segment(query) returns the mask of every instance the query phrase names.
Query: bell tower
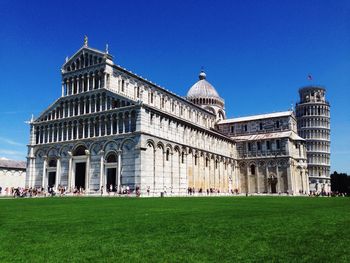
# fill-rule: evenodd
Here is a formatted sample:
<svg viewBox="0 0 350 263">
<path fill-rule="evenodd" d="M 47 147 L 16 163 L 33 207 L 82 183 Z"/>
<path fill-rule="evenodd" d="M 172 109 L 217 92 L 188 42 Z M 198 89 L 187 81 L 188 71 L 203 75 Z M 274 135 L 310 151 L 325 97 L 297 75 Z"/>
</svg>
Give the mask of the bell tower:
<svg viewBox="0 0 350 263">
<path fill-rule="evenodd" d="M 330 103 L 325 99 L 326 90 L 324 87 L 318 86 L 307 86 L 299 89 L 300 102 L 296 103 L 296 113 L 299 137 L 300 136 L 305 139 L 307 144 L 307 155 L 310 191 L 321 192 L 327 193 L 331 190 L 330 187 Z"/>
</svg>

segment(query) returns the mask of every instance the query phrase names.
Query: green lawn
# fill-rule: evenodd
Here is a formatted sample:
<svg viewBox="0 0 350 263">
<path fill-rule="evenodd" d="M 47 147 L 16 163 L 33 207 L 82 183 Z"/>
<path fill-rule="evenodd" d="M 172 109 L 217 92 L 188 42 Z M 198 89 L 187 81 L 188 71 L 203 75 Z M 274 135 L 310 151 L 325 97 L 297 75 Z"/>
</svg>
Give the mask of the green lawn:
<svg viewBox="0 0 350 263">
<path fill-rule="evenodd" d="M 299 198 L 277 197 L 224 197 L 204 198 L 59 198 L 0 200 L 0 262 L 94 262 L 98 261 L 107 262 L 222 262 L 350 262 L 350 198 Z"/>
</svg>

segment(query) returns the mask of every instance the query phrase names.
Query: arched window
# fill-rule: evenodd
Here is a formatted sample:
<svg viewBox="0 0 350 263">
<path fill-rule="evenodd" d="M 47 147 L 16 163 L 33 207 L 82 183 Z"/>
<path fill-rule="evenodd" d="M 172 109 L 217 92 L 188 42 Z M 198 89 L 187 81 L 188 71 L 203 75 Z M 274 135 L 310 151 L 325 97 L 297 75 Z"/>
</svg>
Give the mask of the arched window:
<svg viewBox="0 0 350 263">
<path fill-rule="evenodd" d="M 74 156 L 80 156 L 85 155 L 85 153 L 86 147 L 81 145 L 82 146 L 78 146 L 75 150 L 74 152 Z"/>
<path fill-rule="evenodd" d="M 184 163 L 184 152 L 182 152 L 181 157 L 181 163 Z"/>
<path fill-rule="evenodd" d="M 125 90 L 125 81 L 126 80 L 122 79 L 122 84 L 121 91 L 124 92 Z"/>
<path fill-rule="evenodd" d="M 279 121 L 276 121 L 276 128 L 279 128 L 280 126 L 280 125 Z"/>
<path fill-rule="evenodd" d="M 56 167 L 57 165 L 57 160 L 55 159 L 51 159 L 48 164 L 49 167 Z"/>
<path fill-rule="evenodd" d="M 117 157 L 115 153 L 113 152 L 108 154 L 106 159 L 107 163 L 116 163 L 117 161 Z"/>
<path fill-rule="evenodd" d="M 166 151 L 166 161 L 169 161 L 169 158 L 170 152 L 168 148 Z"/>
<path fill-rule="evenodd" d="M 250 169 L 251 175 L 255 175 L 256 171 L 256 168 L 254 164 L 253 163 L 250 167 Z"/>
</svg>

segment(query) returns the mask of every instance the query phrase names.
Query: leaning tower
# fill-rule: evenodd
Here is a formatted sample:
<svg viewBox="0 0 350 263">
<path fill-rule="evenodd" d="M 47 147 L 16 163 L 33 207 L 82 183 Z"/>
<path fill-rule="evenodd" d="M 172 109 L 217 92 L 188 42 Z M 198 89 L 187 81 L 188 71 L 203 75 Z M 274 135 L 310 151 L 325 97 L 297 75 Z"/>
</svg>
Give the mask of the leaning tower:
<svg viewBox="0 0 350 263">
<path fill-rule="evenodd" d="M 300 102 L 296 104 L 296 113 L 299 135 L 306 140 L 307 146 L 307 155 L 310 191 L 323 192 L 330 192 L 330 107 L 329 102 L 325 100 L 325 95 L 326 91 L 325 88 L 318 86 L 307 86 L 299 89 Z"/>
</svg>

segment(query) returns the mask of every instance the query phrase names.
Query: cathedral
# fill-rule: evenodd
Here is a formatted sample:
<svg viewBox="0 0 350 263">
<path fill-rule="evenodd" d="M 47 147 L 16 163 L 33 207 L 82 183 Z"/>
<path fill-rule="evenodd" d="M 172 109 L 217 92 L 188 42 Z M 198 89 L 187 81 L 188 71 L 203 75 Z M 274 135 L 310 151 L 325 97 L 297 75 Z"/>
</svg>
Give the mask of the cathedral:
<svg viewBox="0 0 350 263">
<path fill-rule="evenodd" d="M 311 191 L 330 191 L 329 164 L 329 104 L 324 100 L 325 89 L 321 87 L 308 87 L 300 90 L 301 102 L 297 104 L 297 112 L 288 111 L 236 118 L 226 118 L 225 101 L 207 79 L 205 72 L 200 72 L 198 81 L 192 85 L 184 98 L 114 63 L 112 55 L 106 50 L 102 51 L 89 47 L 86 37 L 84 44 L 74 55 L 67 59 L 62 67 L 62 95 L 37 117 L 30 120 L 30 141 L 28 146 L 26 187 L 58 188 L 63 186 L 69 193 L 79 188 L 88 194 L 104 192 L 109 189 L 116 191 L 127 188 L 133 192 L 138 188 L 142 195 L 158 196 L 164 192 L 183 196 L 190 190 L 195 193 L 202 192 L 252 194 L 285 194 L 296 195 L 307 194 Z M 313 137 L 322 133 L 323 139 Z M 318 128 L 323 124 L 327 128 Z"/>
</svg>

